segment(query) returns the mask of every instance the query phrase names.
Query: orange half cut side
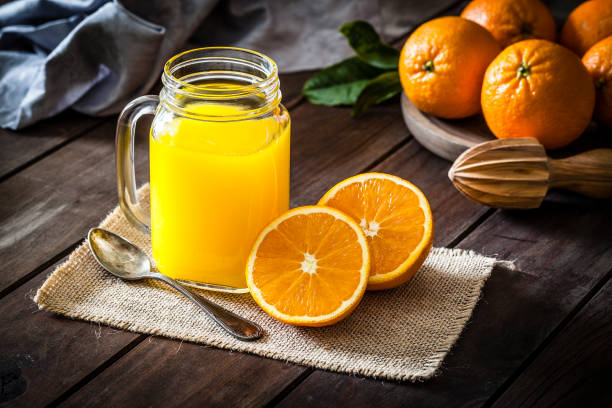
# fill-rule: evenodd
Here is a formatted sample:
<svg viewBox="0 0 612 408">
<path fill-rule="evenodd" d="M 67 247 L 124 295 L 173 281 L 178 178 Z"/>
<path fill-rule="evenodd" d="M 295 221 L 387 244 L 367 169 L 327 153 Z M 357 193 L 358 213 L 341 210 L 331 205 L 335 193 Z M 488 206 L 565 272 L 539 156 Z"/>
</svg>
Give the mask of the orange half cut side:
<svg viewBox="0 0 612 408">
<path fill-rule="evenodd" d="M 346 179 L 333 187 L 320 199 L 319 204 L 335 208 L 351 216 L 360 226 L 368 239 L 372 262 L 367 290 L 381 290 L 395 287 L 407 281 L 416 273 L 427 257 L 433 244 L 433 218 L 429 204 L 424 194 L 410 182 L 392 175 L 380 173 L 365 173 Z"/>
<path fill-rule="evenodd" d="M 270 223 L 259 235 L 247 260 L 246 273 L 247 284 L 254 299 L 265 312 L 280 321 L 293 325 L 322 326 L 333 324 L 348 316 L 359 303 L 366 289 L 370 268 L 370 257 L 366 238 L 359 226 L 349 217 L 336 209 L 319 206 L 305 206 L 288 211 Z"/>
</svg>

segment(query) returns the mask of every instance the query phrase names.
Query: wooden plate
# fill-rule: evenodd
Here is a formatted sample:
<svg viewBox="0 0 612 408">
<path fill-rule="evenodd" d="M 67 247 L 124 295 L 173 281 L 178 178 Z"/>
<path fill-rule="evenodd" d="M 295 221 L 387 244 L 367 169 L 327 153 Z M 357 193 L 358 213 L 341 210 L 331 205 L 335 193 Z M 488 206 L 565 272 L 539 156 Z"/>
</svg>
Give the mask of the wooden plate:
<svg viewBox="0 0 612 408">
<path fill-rule="evenodd" d="M 401 104 L 404 120 L 411 133 L 423 146 L 435 154 L 450 161 L 454 161 L 462 152 L 477 144 L 496 139 L 487 126 L 483 116 L 479 114 L 465 119 L 451 120 L 437 118 L 419 111 L 406 95 L 402 92 Z M 557 158 L 565 157 L 596 148 L 612 148 L 612 131 L 603 127 L 592 121 L 580 137 L 568 146 L 558 150 L 550 150 L 546 152 L 550 157 Z"/>
<path fill-rule="evenodd" d="M 486 124 L 483 116 L 479 114 L 469 118 L 457 120 L 450 120 L 440 119 L 422 112 L 412 103 L 406 95 L 402 92 L 401 104 L 404 121 L 412 134 L 423 146 L 435 154 L 452 162 L 465 150 L 479 143 L 495 139 Z"/>
</svg>

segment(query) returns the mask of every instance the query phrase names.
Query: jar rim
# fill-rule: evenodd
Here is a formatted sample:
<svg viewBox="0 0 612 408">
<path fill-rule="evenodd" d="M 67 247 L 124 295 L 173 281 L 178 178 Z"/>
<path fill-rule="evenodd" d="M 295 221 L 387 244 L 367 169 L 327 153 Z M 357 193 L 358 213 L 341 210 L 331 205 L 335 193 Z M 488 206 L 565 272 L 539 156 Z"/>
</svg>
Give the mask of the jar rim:
<svg viewBox="0 0 612 408">
<path fill-rule="evenodd" d="M 236 47 L 226 47 L 217 46 L 213 47 L 204 47 L 192 49 L 182 52 L 174 56 L 167 61 L 164 67 L 162 78 L 163 85 L 188 96 L 211 98 L 227 98 L 244 97 L 259 93 L 278 82 L 278 69 L 276 63 L 269 57 L 259 52 L 247 49 Z M 250 84 L 234 86 L 230 89 L 219 89 L 218 87 L 205 84 L 196 84 L 185 81 L 175 75 L 174 72 L 184 63 L 203 59 L 204 57 L 187 59 L 184 61 L 179 61 L 190 55 L 194 55 L 207 52 L 224 51 L 253 56 L 262 60 L 257 65 L 266 69 L 266 76 Z M 239 62 L 239 57 L 232 57 L 228 56 L 216 56 L 217 58 L 232 59 Z M 255 63 L 253 60 L 247 62 Z"/>
</svg>

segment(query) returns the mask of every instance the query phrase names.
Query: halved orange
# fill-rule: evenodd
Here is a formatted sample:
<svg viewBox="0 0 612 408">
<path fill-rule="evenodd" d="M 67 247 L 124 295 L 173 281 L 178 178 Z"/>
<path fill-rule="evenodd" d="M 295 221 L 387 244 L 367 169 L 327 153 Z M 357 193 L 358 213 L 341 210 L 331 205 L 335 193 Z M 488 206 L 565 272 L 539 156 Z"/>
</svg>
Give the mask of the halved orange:
<svg viewBox="0 0 612 408">
<path fill-rule="evenodd" d="M 247 262 L 246 271 L 246 280 L 252 296 L 262 309 L 277 320 L 294 325 L 313 326 L 323 326 L 335 323 L 348 316 L 359 303 L 365 292 L 370 270 L 370 257 L 366 238 L 359 226 L 349 217 L 336 209 L 319 206 L 307 206 L 293 209 L 281 215 L 264 228 L 256 240 Z"/>
<path fill-rule="evenodd" d="M 367 290 L 379 290 L 393 288 L 407 281 L 416 273 L 427 257 L 433 244 L 433 218 L 428 201 L 423 193 L 410 182 L 392 175 L 380 173 L 365 173 L 347 179 L 335 185 L 321 198 L 318 204 L 336 208 L 347 214 L 357 221 L 363 230 L 368 240 L 372 260 L 370 275 Z"/>
</svg>

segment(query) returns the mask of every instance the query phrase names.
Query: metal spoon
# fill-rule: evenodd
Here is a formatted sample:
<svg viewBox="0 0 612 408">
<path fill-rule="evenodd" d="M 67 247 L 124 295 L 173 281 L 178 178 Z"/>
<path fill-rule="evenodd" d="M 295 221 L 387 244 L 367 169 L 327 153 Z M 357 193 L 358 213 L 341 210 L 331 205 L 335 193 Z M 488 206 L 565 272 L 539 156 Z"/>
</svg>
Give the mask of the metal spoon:
<svg viewBox="0 0 612 408">
<path fill-rule="evenodd" d="M 263 334 L 263 329 L 257 324 L 239 316 L 220 306 L 190 291 L 174 280 L 162 274 L 152 270 L 150 261 L 145 253 L 125 239 L 109 231 L 98 228 L 92 228 L 88 234 L 88 242 L 95 259 L 106 270 L 117 277 L 127 280 L 137 280 L 147 278 L 163 281 L 184 295 L 202 309 L 217 323 L 230 334 L 241 340 L 249 341 L 259 339 Z"/>
</svg>

